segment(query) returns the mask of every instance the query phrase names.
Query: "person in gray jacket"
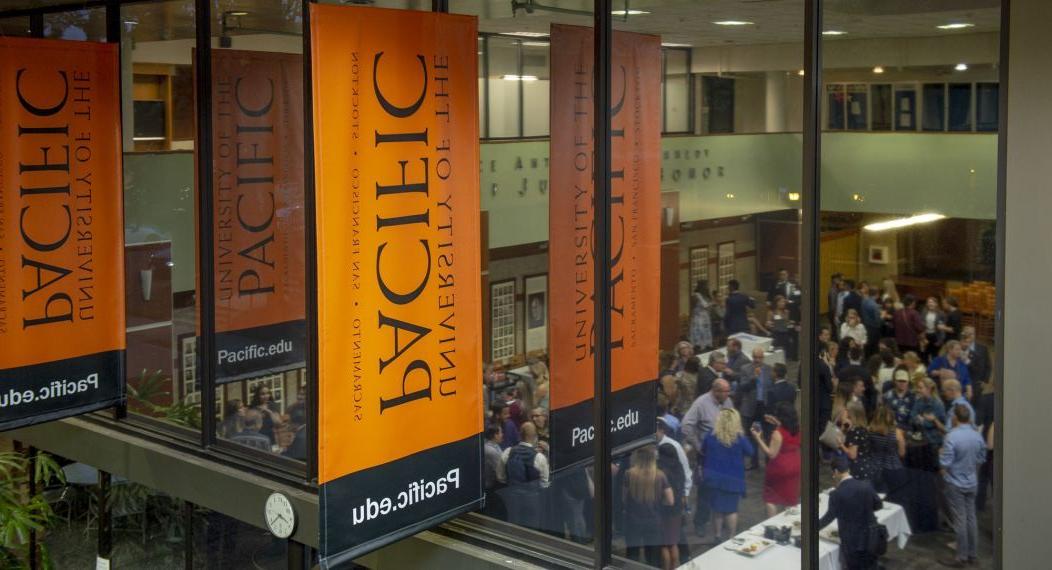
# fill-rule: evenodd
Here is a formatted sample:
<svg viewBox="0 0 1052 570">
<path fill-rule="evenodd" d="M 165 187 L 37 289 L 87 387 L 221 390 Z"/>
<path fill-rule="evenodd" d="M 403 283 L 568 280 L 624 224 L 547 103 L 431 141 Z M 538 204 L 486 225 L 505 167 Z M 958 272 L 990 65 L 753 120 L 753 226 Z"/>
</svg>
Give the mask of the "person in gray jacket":
<svg viewBox="0 0 1052 570">
<path fill-rule="evenodd" d="M 748 430 L 754 422 L 759 422 L 762 430 L 765 423 L 763 419 L 767 409 L 766 404 L 775 382 L 773 368 L 764 362 L 764 350 L 760 347 L 755 347 L 752 352 L 752 361 L 744 363 L 740 369 L 741 378 L 738 384 L 738 396 L 740 403 L 739 411 L 743 420 L 743 429 Z M 758 454 L 754 447 L 750 469 L 755 469 L 758 464 Z M 769 434 L 769 430 L 764 430 L 765 441 Z"/>
</svg>

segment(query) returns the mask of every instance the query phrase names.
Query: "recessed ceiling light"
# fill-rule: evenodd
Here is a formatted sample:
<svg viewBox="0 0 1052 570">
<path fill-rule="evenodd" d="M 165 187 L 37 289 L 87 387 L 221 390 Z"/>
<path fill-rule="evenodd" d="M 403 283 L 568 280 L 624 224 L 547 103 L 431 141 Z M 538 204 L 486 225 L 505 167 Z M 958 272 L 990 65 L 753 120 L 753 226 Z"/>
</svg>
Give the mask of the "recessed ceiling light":
<svg viewBox="0 0 1052 570">
<path fill-rule="evenodd" d="M 622 9 L 620 10 L 614 10 L 610 13 L 615 16 L 638 15 L 643 15 L 650 14 L 650 12 L 641 10 L 632 9 L 626 10 Z"/>
<path fill-rule="evenodd" d="M 662 43 L 661 45 L 664 47 L 677 48 L 681 48 L 692 47 L 691 44 L 679 43 Z"/>
<path fill-rule="evenodd" d="M 534 81 L 538 80 L 538 77 L 533 75 L 520 75 L 506 74 L 501 77 L 501 79 L 509 81 Z"/>
<path fill-rule="evenodd" d="M 956 22 L 937 26 L 938 29 L 945 30 L 953 30 L 969 28 L 974 27 L 974 24 L 970 23 L 962 22 Z"/>
<path fill-rule="evenodd" d="M 799 76 L 804 76 L 805 74 L 805 70 L 803 69 L 799 69 L 797 73 Z"/>
<path fill-rule="evenodd" d="M 885 71 L 883 67 L 881 66 L 875 66 L 872 71 L 876 74 L 881 74 Z"/>
<path fill-rule="evenodd" d="M 538 38 L 547 37 L 550 35 L 547 33 L 539 32 L 517 31 L 519 32 L 507 32 L 501 33 L 498 35 L 509 36 L 521 37 L 534 38 Z"/>
<path fill-rule="evenodd" d="M 968 65 L 965 63 L 957 63 L 954 69 L 957 71 L 964 71 L 968 70 Z"/>
<path fill-rule="evenodd" d="M 712 22 L 716 25 L 727 26 L 744 26 L 753 25 L 754 23 L 750 21 L 732 20 L 725 20 L 721 21 L 716 21 Z"/>
<path fill-rule="evenodd" d="M 789 192 L 788 195 L 788 199 L 791 201 L 799 201 L 801 196 L 800 193 L 796 192 Z"/>
<path fill-rule="evenodd" d="M 246 16 L 250 13 L 247 11 L 240 10 L 238 11 L 230 11 L 226 13 L 227 15 L 232 16 Z"/>
<path fill-rule="evenodd" d="M 821 33 L 826 36 L 840 36 L 845 35 L 848 33 L 846 31 L 838 30 L 826 30 Z"/>
<path fill-rule="evenodd" d="M 522 41 L 521 44 L 522 46 L 535 47 L 549 47 L 551 42 L 541 41 Z"/>
</svg>

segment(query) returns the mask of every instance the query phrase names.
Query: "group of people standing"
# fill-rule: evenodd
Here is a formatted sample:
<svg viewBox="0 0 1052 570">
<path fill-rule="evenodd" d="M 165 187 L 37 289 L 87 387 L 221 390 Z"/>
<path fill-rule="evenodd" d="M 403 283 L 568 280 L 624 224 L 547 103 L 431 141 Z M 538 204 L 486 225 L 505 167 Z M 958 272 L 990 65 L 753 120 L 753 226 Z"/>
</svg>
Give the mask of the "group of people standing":
<svg viewBox="0 0 1052 570">
<path fill-rule="evenodd" d="M 964 567 L 974 562 L 977 555 L 977 510 L 985 506 L 986 490 L 991 486 L 994 386 L 989 349 L 977 341 L 974 327 L 964 326 L 956 299 L 928 297 L 922 304 L 909 294 L 899 297 L 892 282 L 885 281 L 881 289 L 834 275 L 828 295 L 830 326 L 820 329 L 816 379 L 821 395 L 816 434 L 833 464 L 847 467 L 837 478 L 865 482 L 874 492 L 887 493 L 886 500 L 904 506 L 914 532 L 937 531 L 943 523 L 956 533 L 955 557 L 941 562 L 947 567 Z M 871 568 L 876 564 L 875 554 L 865 549 L 862 541 L 843 551 L 848 568 Z M 851 494 L 860 497 L 857 482 Z"/>
</svg>

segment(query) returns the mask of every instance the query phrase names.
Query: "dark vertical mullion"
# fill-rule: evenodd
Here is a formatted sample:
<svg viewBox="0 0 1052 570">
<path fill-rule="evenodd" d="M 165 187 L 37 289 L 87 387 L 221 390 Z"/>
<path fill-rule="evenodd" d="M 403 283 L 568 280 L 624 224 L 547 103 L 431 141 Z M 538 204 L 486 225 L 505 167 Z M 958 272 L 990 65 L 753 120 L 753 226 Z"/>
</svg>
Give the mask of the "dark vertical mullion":
<svg viewBox="0 0 1052 570">
<path fill-rule="evenodd" d="M 661 83 L 662 99 L 661 104 L 662 118 L 661 133 L 664 134 L 668 131 L 667 116 L 667 110 L 669 97 L 668 86 L 668 48 L 661 48 Z"/>
<path fill-rule="evenodd" d="M 994 466 L 993 490 L 994 526 L 993 548 L 994 568 L 1003 569 L 1003 498 L 1004 448 L 1003 441 L 1004 397 L 1007 382 L 1004 373 L 1004 318 L 1006 259 L 1006 204 L 1007 196 L 1006 183 L 1008 131 L 1007 127 L 1008 107 L 1010 29 L 1010 0 L 1002 0 L 1000 22 L 998 147 L 997 176 L 995 289 L 996 293 L 994 354 L 995 377 L 1001 383 L 999 392 L 995 393 Z"/>
<path fill-rule="evenodd" d="M 302 0 L 303 44 L 303 125 L 304 139 L 303 143 L 305 232 L 306 289 L 307 347 L 307 422 L 308 430 L 307 479 L 316 479 L 318 471 L 319 389 L 318 358 L 317 255 L 315 182 L 314 159 L 313 92 L 311 61 L 311 30 L 309 12 L 311 0 Z"/>
<path fill-rule="evenodd" d="M 448 0 L 432 0 L 432 12 L 438 12 L 449 13 L 449 4 Z"/>
<path fill-rule="evenodd" d="M 117 46 L 118 71 L 117 76 L 118 90 L 118 100 L 123 101 L 124 92 L 122 79 L 123 75 L 121 68 L 123 64 L 121 40 L 122 28 L 120 0 L 107 0 L 105 7 L 106 35 L 106 41 Z M 127 418 L 127 403 L 125 397 L 126 393 L 123 377 L 119 388 L 122 399 L 114 408 L 113 412 L 115 421 Z M 118 115 L 118 119 L 121 129 L 121 146 L 124 147 L 123 114 L 123 104 L 122 111 Z M 121 358 L 125 360 L 121 369 L 126 369 L 126 354 Z"/>
<path fill-rule="evenodd" d="M 488 34 L 483 37 L 483 74 L 484 120 L 484 127 L 480 138 L 490 138 L 490 67 L 489 63 L 490 57 L 490 37 Z"/>
<path fill-rule="evenodd" d="M 213 196 L 212 173 L 213 159 L 211 86 L 212 82 L 211 49 L 211 2 L 207 0 L 195 0 L 196 49 L 195 54 L 196 77 L 195 90 L 197 117 L 197 138 L 195 142 L 198 160 L 197 177 L 198 191 L 198 214 L 200 233 L 198 239 L 199 269 L 199 294 L 197 299 L 200 335 L 198 339 L 198 361 L 201 384 L 202 422 L 201 444 L 206 447 L 215 442 L 215 399 L 214 340 L 215 330 L 213 232 Z"/>
<path fill-rule="evenodd" d="M 686 64 L 687 102 L 687 127 L 684 132 L 693 134 L 695 130 L 694 126 L 695 116 L 694 102 L 695 90 L 694 80 L 692 70 L 692 48 L 686 48 L 686 55 L 687 59 Z"/>
<path fill-rule="evenodd" d="M 816 349 L 819 298 L 820 212 L 821 207 L 820 184 L 820 165 L 822 74 L 821 41 L 822 19 L 822 0 L 805 0 L 805 61 L 803 142 L 802 217 L 801 242 L 801 286 L 805 293 L 802 299 L 802 331 L 799 350 L 801 366 L 802 412 L 804 429 L 814 434 L 820 395 L 815 382 Z M 818 568 L 818 534 L 819 452 L 817 439 L 809 436 L 801 457 L 802 507 L 802 568 Z"/>
<path fill-rule="evenodd" d="M 34 12 L 29 15 L 30 36 L 36 38 L 43 38 L 44 30 L 44 12 Z"/>
<path fill-rule="evenodd" d="M 517 73 L 519 78 L 517 87 L 518 107 L 518 135 L 520 138 L 524 137 L 524 116 L 525 112 L 524 85 L 524 47 L 521 40 L 517 42 Z"/>
<path fill-rule="evenodd" d="M 188 501 L 183 501 L 184 546 L 184 566 L 185 570 L 194 570 L 194 537 L 193 526 L 194 504 Z"/>
<path fill-rule="evenodd" d="M 595 429 L 594 452 L 595 499 L 595 567 L 601 569 L 610 564 L 612 556 L 612 533 L 611 450 L 609 444 L 609 412 L 607 404 L 610 385 L 610 253 L 611 231 L 610 217 L 611 159 L 611 75 L 612 29 L 611 0 L 594 0 L 594 68 L 593 72 L 594 116 L 594 228 L 596 257 L 594 261 L 594 306 L 595 332 L 593 423 Z"/>
</svg>

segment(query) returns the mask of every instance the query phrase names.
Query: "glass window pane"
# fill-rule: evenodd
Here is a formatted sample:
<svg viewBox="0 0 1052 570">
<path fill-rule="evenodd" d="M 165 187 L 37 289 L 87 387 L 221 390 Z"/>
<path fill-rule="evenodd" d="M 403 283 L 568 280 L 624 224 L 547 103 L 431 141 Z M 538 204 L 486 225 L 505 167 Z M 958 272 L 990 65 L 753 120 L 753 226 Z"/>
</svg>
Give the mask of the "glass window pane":
<svg viewBox="0 0 1052 570">
<path fill-rule="evenodd" d="M 212 55 L 213 165 L 214 265 L 216 396 L 217 437 L 243 446 L 303 462 L 307 457 L 305 339 L 305 276 L 304 167 L 302 20 L 299 3 L 245 2 L 213 14 L 212 35 L 216 39 Z M 247 358 L 232 358 L 231 355 L 250 354 Z"/>
<path fill-rule="evenodd" d="M 550 47 L 548 42 L 523 40 L 522 45 L 522 74 L 524 78 L 522 82 L 523 126 L 522 136 L 526 137 L 537 136 L 546 136 L 549 131 L 549 103 L 548 96 L 550 79 L 549 72 L 549 55 Z"/>
<path fill-rule="evenodd" d="M 30 24 L 28 16 L 21 16 L 17 17 L 0 18 L 0 35 L 4 36 L 27 37 L 30 35 Z"/>
<path fill-rule="evenodd" d="M 521 130 L 522 96 L 526 83 L 534 83 L 540 80 L 520 76 L 525 74 L 520 71 L 520 60 L 521 40 L 504 36 L 491 36 L 489 40 L 488 60 L 489 104 L 489 138 L 506 138 L 523 136 Z"/>
<path fill-rule="evenodd" d="M 63 12 L 44 14 L 44 37 L 58 39 L 80 41 L 91 41 L 102 42 L 106 41 L 105 8 L 95 8 Z"/>
<path fill-rule="evenodd" d="M 976 116 L 977 130 L 982 131 L 996 131 L 998 128 L 999 114 L 999 84 L 995 83 L 980 83 L 976 85 Z"/>
<path fill-rule="evenodd" d="M 924 84 L 923 89 L 923 114 L 922 129 L 925 131 L 941 131 L 945 130 L 946 97 L 946 84 Z"/>
<path fill-rule="evenodd" d="M 201 427 L 200 392 L 201 381 L 197 362 L 196 239 L 195 233 L 196 199 L 192 73 L 192 50 L 195 42 L 193 1 L 187 0 L 122 6 L 121 17 L 125 24 L 121 64 L 123 108 L 127 314 L 127 355 L 129 412 L 198 431 Z"/>
<path fill-rule="evenodd" d="M 880 130 L 884 131 L 891 130 L 893 122 L 892 95 L 892 86 L 885 84 L 875 84 L 870 87 L 870 91 L 872 99 L 871 104 L 871 126 L 872 130 Z"/>
<path fill-rule="evenodd" d="M 689 132 L 691 128 L 690 121 L 690 84 L 692 80 L 689 68 L 690 49 L 680 48 L 667 48 L 663 50 L 665 61 L 665 69 L 663 85 L 664 121 L 664 131 L 672 133 Z"/>
<path fill-rule="evenodd" d="M 958 84 L 957 83 L 948 85 L 949 107 L 948 105 L 949 123 L 949 131 L 972 131 L 972 83 Z"/>
<path fill-rule="evenodd" d="M 972 133 L 972 80 L 996 81 L 1001 6 L 995 1 L 976 9 L 967 2 L 945 2 L 923 13 L 900 14 L 916 31 L 899 30 L 894 37 L 879 32 L 889 16 L 882 7 L 827 2 L 824 15 L 826 28 L 847 32 L 841 40 L 823 35 L 824 75 L 870 72 L 872 63 L 884 62 L 882 80 L 893 84 L 895 132 L 821 134 L 819 280 L 822 329 L 815 331 L 814 380 L 820 407 L 810 429 L 824 462 L 817 465 L 820 494 L 812 503 L 828 524 L 818 531 L 820 550 L 838 553 L 845 567 L 875 567 L 876 556 L 844 549 L 852 534 L 866 529 L 830 509 L 832 500 L 848 501 L 887 527 L 890 541 L 878 564 L 887 569 L 939 567 L 941 561 L 993 568 L 994 520 L 989 500 L 991 464 L 981 442 L 990 432 L 996 392 L 990 373 L 994 343 L 995 254 L 998 141 L 996 134 Z M 952 439 L 979 448 L 948 470 L 940 470 L 939 453 L 957 454 Z M 878 129 L 878 85 L 871 85 L 872 129 Z M 957 30 L 938 28 L 948 23 L 970 24 Z M 957 527 L 959 542 L 943 530 Z M 966 65 L 959 60 L 961 52 L 970 54 Z"/>
<path fill-rule="evenodd" d="M 744 564 L 762 568 L 801 568 L 801 552 L 787 536 L 784 546 L 762 537 L 763 524 L 792 525 L 799 518 L 801 425 L 798 412 L 800 290 L 800 224 L 802 152 L 804 1 L 729 7 L 720 1 L 672 1 L 648 2 L 642 14 L 614 18 L 614 40 L 623 32 L 659 35 L 662 42 L 691 45 L 665 49 L 665 120 L 671 126 L 674 72 L 686 71 L 688 54 L 701 85 L 688 105 L 700 111 L 701 134 L 665 132 L 654 150 L 621 133 L 649 120 L 647 106 L 638 102 L 612 119 L 612 192 L 643 212 L 652 198 L 659 203 L 649 219 L 632 220 L 614 201 L 611 210 L 614 248 L 623 232 L 641 243 L 651 228 L 658 229 L 652 247 L 623 250 L 652 262 L 657 300 L 654 316 L 641 316 L 657 324 L 657 345 L 656 439 L 634 450 L 614 450 L 614 553 L 655 567 L 728 568 Z M 849 128 L 866 128 L 866 84 L 850 79 L 830 87 L 829 128 L 848 129 L 847 87 L 859 87 Z M 614 390 L 609 399 L 613 417 L 627 391 L 618 387 L 634 369 L 623 359 L 630 349 L 615 345 L 610 350 Z M 614 288 L 627 316 L 644 287 L 629 282 Z M 644 325 L 623 324 L 613 316 L 614 332 L 641 331 Z M 646 62 L 625 71 L 645 76 Z M 652 186 L 645 176 L 653 166 L 659 170 Z M 620 64 L 615 55 L 613 77 L 620 78 Z M 690 98 L 689 78 L 679 84 Z M 621 93 L 620 83 L 615 81 L 614 98 Z M 673 504 L 664 503 L 665 486 Z M 750 559 L 765 547 L 773 550 Z"/>
</svg>

